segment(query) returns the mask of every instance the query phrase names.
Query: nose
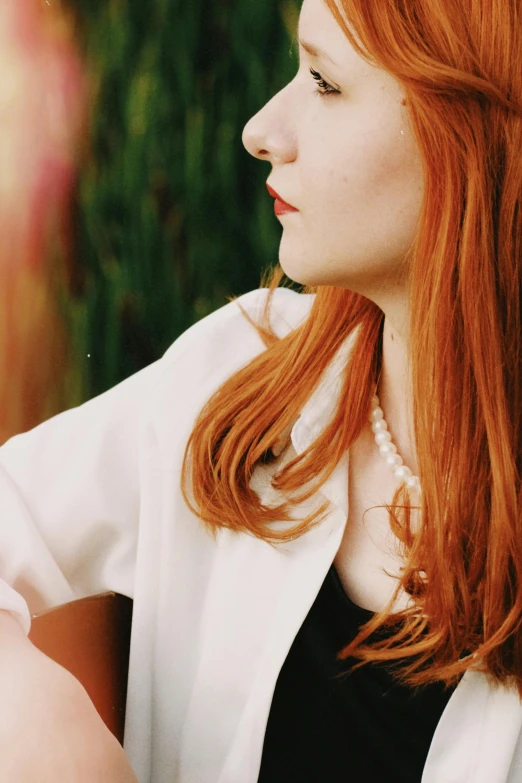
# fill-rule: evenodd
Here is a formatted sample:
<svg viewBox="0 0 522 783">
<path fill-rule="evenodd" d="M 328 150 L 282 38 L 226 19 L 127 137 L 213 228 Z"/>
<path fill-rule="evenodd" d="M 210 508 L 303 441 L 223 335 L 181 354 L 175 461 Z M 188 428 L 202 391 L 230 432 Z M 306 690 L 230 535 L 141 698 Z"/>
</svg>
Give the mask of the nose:
<svg viewBox="0 0 522 783">
<path fill-rule="evenodd" d="M 296 159 L 297 151 L 296 137 L 292 105 L 288 93 L 288 85 L 278 93 L 255 115 L 248 122 L 243 130 L 242 141 L 245 148 L 253 157 L 270 162 L 274 165 L 291 162 Z"/>
</svg>

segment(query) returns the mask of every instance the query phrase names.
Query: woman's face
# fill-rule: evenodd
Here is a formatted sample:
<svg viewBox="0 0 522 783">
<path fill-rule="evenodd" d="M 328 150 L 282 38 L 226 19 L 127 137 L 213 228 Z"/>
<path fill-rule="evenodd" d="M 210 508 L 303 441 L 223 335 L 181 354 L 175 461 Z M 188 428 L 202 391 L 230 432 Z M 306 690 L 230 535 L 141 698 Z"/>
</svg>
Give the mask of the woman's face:
<svg viewBox="0 0 522 783">
<path fill-rule="evenodd" d="M 306 285 L 333 285 L 347 288 L 373 299 L 381 306 L 383 297 L 404 283 L 404 269 L 401 264 L 415 236 L 423 194 L 422 162 L 410 127 L 402 89 L 390 74 L 366 63 L 354 50 L 323 0 L 304 0 L 300 14 L 299 39 L 328 54 L 313 56 L 300 45 L 300 64 L 296 77 L 263 107 L 247 124 L 243 133 L 243 143 L 250 154 L 273 165 L 268 183 L 282 199 L 299 210 L 279 216 L 283 229 L 279 261 L 286 275 L 296 282 Z M 311 68 L 337 93 L 318 95 L 316 89 L 324 89 L 310 73 Z"/>
</svg>

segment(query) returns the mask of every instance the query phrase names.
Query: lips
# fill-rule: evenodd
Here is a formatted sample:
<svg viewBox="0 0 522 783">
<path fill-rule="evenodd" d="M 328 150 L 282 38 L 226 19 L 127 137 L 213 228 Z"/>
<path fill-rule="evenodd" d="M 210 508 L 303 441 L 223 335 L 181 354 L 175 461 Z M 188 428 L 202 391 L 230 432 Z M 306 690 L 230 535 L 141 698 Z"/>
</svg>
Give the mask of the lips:
<svg viewBox="0 0 522 783">
<path fill-rule="evenodd" d="M 284 208 L 285 211 L 298 211 L 296 208 L 284 201 L 281 197 L 272 187 L 267 184 L 267 189 L 269 193 L 272 197 L 276 199 L 276 205 L 281 208 Z"/>
</svg>

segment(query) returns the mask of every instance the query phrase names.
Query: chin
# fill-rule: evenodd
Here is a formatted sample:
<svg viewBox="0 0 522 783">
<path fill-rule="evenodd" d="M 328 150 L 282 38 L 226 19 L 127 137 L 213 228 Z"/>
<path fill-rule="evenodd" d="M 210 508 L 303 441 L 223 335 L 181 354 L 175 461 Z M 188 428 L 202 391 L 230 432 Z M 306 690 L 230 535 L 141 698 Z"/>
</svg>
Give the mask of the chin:
<svg viewBox="0 0 522 783">
<path fill-rule="evenodd" d="M 289 279 L 300 285 L 314 286 L 324 284 L 324 279 L 319 273 L 317 267 L 314 269 L 310 261 L 307 262 L 302 258 L 297 257 L 297 254 L 293 254 L 286 252 L 280 252 L 279 257 L 279 263 L 285 274 Z"/>
<path fill-rule="evenodd" d="M 309 286 L 339 286 L 340 282 L 337 278 L 331 279 L 324 275 L 320 274 L 320 271 L 295 262 L 291 263 L 286 259 L 280 259 L 279 262 L 286 276 L 291 280 L 300 285 Z"/>
</svg>

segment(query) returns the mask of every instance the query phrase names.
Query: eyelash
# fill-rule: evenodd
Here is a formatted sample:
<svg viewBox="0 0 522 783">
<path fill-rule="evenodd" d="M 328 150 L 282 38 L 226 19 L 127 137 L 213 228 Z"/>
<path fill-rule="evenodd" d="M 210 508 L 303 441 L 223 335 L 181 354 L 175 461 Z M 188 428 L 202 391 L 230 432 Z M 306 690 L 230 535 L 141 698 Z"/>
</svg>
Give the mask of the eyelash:
<svg viewBox="0 0 522 783">
<path fill-rule="evenodd" d="M 310 72 L 313 77 L 319 84 L 319 88 L 314 91 L 314 95 L 327 96 L 327 95 L 338 94 L 341 92 L 334 88 L 324 80 L 320 74 L 314 70 L 315 69 L 310 68 Z"/>
</svg>

